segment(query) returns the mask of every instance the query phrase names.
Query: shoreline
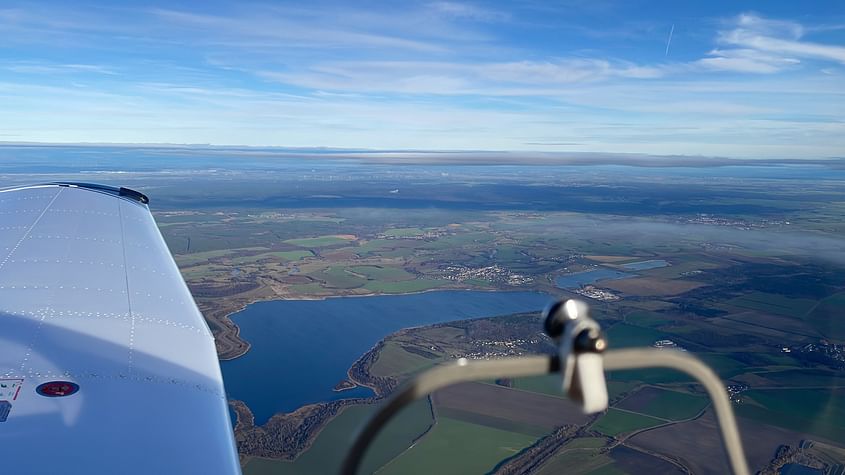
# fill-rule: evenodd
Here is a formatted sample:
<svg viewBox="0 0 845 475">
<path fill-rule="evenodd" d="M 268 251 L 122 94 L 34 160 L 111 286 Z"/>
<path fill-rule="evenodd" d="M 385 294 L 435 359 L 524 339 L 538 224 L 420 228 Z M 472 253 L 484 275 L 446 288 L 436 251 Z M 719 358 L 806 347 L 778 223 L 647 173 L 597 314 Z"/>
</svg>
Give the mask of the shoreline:
<svg viewBox="0 0 845 475">
<path fill-rule="evenodd" d="M 335 385 L 332 391 L 338 393 L 358 388 L 360 386 L 356 383 L 348 379 L 344 379 Z"/>
<path fill-rule="evenodd" d="M 415 295 L 429 292 L 446 291 L 500 292 L 545 292 L 540 288 L 533 286 L 525 289 L 515 288 L 506 290 L 498 288 L 493 289 L 461 288 L 435 288 L 412 292 L 396 293 L 380 293 L 337 295 L 317 296 L 319 297 L 308 296 L 292 298 L 259 298 L 251 299 L 234 310 L 227 313 L 220 318 L 208 317 L 224 329 L 220 334 L 220 339 L 233 339 L 235 343 L 240 343 L 237 348 L 218 354 L 218 361 L 232 361 L 245 355 L 251 348 L 251 344 L 246 340 L 240 337 L 240 326 L 230 317 L 241 312 L 248 306 L 258 302 L 283 301 L 321 301 L 336 298 L 363 297 L 388 296 Z"/>
<path fill-rule="evenodd" d="M 294 461 L 311 448 L 322 432 L 332 421 L 347 409 L 360 406 L 370 406 L 383 401 L 399 388 L 408 375 L 396 374 L 381 376 L 372 373 L 372 367 L 378 360 L 388 342 L 392 339 L 414 334 L 414 329 L 399 329 L 383 337 L 355 360 L 347 370 L 347 380 L 361 387 L 366 387 L 374 393 L 366 397 L 343 398 L 330 401 L 307 404 L 291 412 L 274 414 L 270 419 L 260 426 L 255 425 L 255 420 L 248 406 L 243 401 L 230 401 L 230 405 L 237 409 L 236 436 L 240 453 L 246 457 L 255 457 L 290 462 Z M 419 328 L 434 327 L 451 324 L 442 322 L 419 327 Z M 476 319 L 457 320 L 471 326 Z M 507 315 L 485 317 L 489 319 L 499 319 Z"/>
<path fill-rule="evenodd" d="M 235 314 L 240 312 L 253 303 L 260 301 L 262 299 L 254 299 L 237 306 L 235 310 L 223 309 L 217 311 L 210 310 L 210 314 L 207 319 L 212 321 L 220 330 L 219 334 L 214 336 L 216 347 L 219 342 L 224 349 L 221 351 L 218 346 L 218 361 L 228 361 L 236 359 L 247 353 L 251 348 L 251 343 L 240 336 L 241 329 L 230 317 Z M 217 313 L 222 315 L 215 315 Z"/>
<path fill-rule="evenodd" d="M 304 453 L 308 451 L 328 424 L 347 409 L 351 407 L 372 405 L 383 401 L 401 385 L 405 377 L 394 374 L 383 376 L 374 375 L 371 371 L 373 364 L 378 360 L 388 341 L 392 338 L 413 332 L 414 328 L 421 328 L 448 325 L 447 321 L 410 328 L 404 328 L 384 336 L 356 359 L 347 369 L 347 377 L 345 381 L 372 391 L 372 395 L 366 397 L 362 396 L 307 404 L 288 413 L 276 413 L 260 426 L 255 425 L 255 420 L 248 406 L 242 401 L 230 401 L 230 405 L 236 408 L 236 435 L 240 453 L 247 457 L 254 457 L 291 462 L 296 460 Z M 457 321 L 471 322 L 478 319 L 471 318 Z M 503 315 L 495 315 L 481 318 L 499 318 Z"/>
</svg>

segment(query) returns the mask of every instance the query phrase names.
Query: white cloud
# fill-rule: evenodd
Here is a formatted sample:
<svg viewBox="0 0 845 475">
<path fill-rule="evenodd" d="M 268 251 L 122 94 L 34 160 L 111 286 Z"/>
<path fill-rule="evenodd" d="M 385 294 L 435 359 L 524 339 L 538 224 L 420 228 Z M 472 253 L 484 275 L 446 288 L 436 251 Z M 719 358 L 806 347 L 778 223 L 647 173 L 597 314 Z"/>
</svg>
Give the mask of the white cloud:
<svg viewBox="0 0 845 475">
<path fill-rule="evenodd" d="M 613 62 L 603 59 L 591 59 L 570 58 L 561 60 L 545 61 L 525 61 L 501 63 L 490 63 L 476 66 L 483 76 L 493 79 L 513 83 L 553 85 L 595 81 L 612 77 L 635 78 L 641 79 L 662 77 L 663 73 L 660 67 L 641 66 L 626 62 Z"/>
<path fill-rule="evenodd" d="M 717 32 L 694 38 L 680 30 L 678 51 L 693 55 L 688 62 L 671 62 L 663 56 L 663 31 L 658 42 L 645 44 L 645 33 L 609 43 L 586 30 L 524 21 L 521 8 L 509 9 L 514 18 L 478 3 L 420 2 L 367 10 L 341 2 L 308 6 L 272 4 L 226 5 L 207 9 L 153 10 L 119 6 L 98 10 L 25 7 L 20 10 L 0 10 L 0 41 L 32 42 L 52 60 L 0 63 L 1 130 L 36 140 L 228 143 L 233 144 L 397 148 L 516 149 L 577 142 L 579 150 L 668 153 L 709 153 L 723 155 L 831 155 L 845 146 L 840 46 L 809 41 L 819 28 L 747 14 L 734 17 Z M 566 32 L 566 40 L 539 44 L 512 38 L 526 29 Z M 614 23 L 611 36 L 631 25 Z M 94 80 L 83 72 L 105 74 Z M 55 44 L 61 44 L 63 57 L 55 53 Z M 44 74 L 26 78 L 11 73 Z"/>
<path fill-rule="evenodd" d="M 804 27 L 800 24 L 791 21 L 777 20 L 763 18 L 755 14 L 745 13 L 740 15 L 734 20 L 737 28 L 733 31 L 746 31 L 761 35 L 778 37 L 782 36 L 794 39 L 798 39 L 804 35 Z"/>
<path fill-rule="evenodd" d="M 117 75 L 118 73 L 112 68 L 99 65 L 85 64 L 68 64 L 22 61 L 18 61 L 0 65 L 0 69 L 4 69 L 12 72 L 26 74 L 46 74 L 51 75 L 55 74 L 78 73 L 91 73 L 107 75 Z"/>
<path fill-rule="evenodd" d="M 487 22 L 494 22 L 505 21 L 509 19 L 510 15 L 504 12 L 483 8 L 472 4 L 449 1 L 438 1 L 428 4 L 429 8 L 440 14 L 453 18 Z"/>
<path fill-rule="evenodd" d="M 499 96 L 523 95 L 534 96 L 547 94 L 557 88 L 577 84 L 600 82 L 614 78 L 648 79 L 661 77 L 665 72 L 661 67 L 642 66 L 626 62 L 594 59 L 568 58 L 545 61 L 488 62 L 468 63 L 433 61 L 355 61 L 322 63 L 314 64 L 301 71 L 280 71 L 262 70 L 257 72 L 261 77 L 309 89 L 352 92 L 455 95 L 464 94 Z"/>
<path fill-rule="evenodd" d="M 312 21 L 304 22 L 294 16 L 277 13 L 273 14 L 229 17 L 161 9 L 153 9 L 152 13 L 168 23 L 193 30 L 193 32 L 213 44 L 248 47 L 261 46 L 273 48 L 340 48 L 345 49 L 368 48 L 393 48 L 434 52 L 443 51 L 444 47 L 434 43 L 400 36 L 358 30 L 327 22 L 321 23 Z M 256 40 L 265 42 L 256 44 Z"/>
<path fill-rule="evenodd" d="M 549 146 L 529 143 L 549 141 L 578 143 L 577 150 L 689 154 L 694 153 L 733 156 L 826 156 L 845 146 L 845 124 L 781 120 L 754 120 L 750 114 L 771 113 L 772 109 L 720 99 L 728 90 L 724 84 L 696 101 L 684 92 L 685 84 L 667 88 L 651 81 L 634 85 L 580 84 L 571 88 L 565 99 L 586 107 L 571 110 L 552 101 L 542 106 L 518 107 L 511 110 L 469 107 L 450 101 L 428 101 L 415 98 L 393 98 L 381 101 L 365 96 L 320 94 L 304 97 L 258 91 L 160 83 L 127 86 L 124 91 L 105 93 L 96 90 L 0 83 L 0 97 L 7 113 L 0 117 L 0 129 L 32 140 L 53 141 L 154 142 L 383 148 L 541 150 Z M 802 92 L 798 111 L 817 111 L 813 102 Z M 594 111 L 595 107 L 615 109 L 623 113 Z M 830 104 L 828 112 L 835 113 L 836 104 Z M 824 93 L 816 100 L 825 101 Z"/>
<path fill-rule="evenodd" d="M 800 60 L 789 57 L 782 57 L 765 53 L 752 49 L 732 49 L 724 50 L 716 49 L 709 52 L 707 58 L 701 59 L 692 64 L 711 70 L 732 71 L 746 73 L 774 73 L 799 64 Z"/>
<path fill-rule="evenodd" d="M 731 29 L 720 32 L 717 39 L 721 44 L 736 48 L 718 51 L 713 57 L 702 60 L 702 64 L 715 69 L 730 70 L 741 72 L 771 73 L 779 71 L 788 65 L 797 63 L 797 58 L 809 58 L 845 64 L 845 47 L 841 46 L 817 43 L 804 40 L 806 29 L 800 24 L 794 22 L 766 19 L 753 14 L 743 14 L 732 20 Z"/>
</svg>

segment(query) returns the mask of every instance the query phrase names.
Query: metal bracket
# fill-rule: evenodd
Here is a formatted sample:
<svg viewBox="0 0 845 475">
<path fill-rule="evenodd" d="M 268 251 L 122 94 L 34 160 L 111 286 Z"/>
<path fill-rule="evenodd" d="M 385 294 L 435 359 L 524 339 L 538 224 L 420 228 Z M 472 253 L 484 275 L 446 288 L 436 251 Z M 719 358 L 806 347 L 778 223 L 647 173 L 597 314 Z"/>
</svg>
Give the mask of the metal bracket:
<svg viewBox="0 0 845 475">
<path fill-rule="evenodd" d="M 600 325 L 590 317 L 588 304 L 575 299 L 562 302 L 555 302 L 544 311 L 546 332 L 555 340 L 558 346 L 558 354 L 561 362 L 562 390 L 571 399 L 579 404 L 587 415 L 605 410 L 608 405 L 608 396 L 603 368 L 603 359 L 601 353 L 606 349 L 606 342 L 601 332 Z"/>
<path fill-rule="evenodd" d="M 606 384 L 603 370 L 624 370 L 650 368 L 669 368 L 685 373 L 701 383 L 712 401 L 720 431 L 721 439 L 733 473 L 737 475 L 750 475 L 728 394 L 720 379 L 707 365 L 691 354 L 675 350 L 646 348 L 613 350 L 602 353 L 606 345 L 597 323 L 589 317 L 586 303 L 571 300 L 553 304 L 546 311 L 546 331 L 558 344 L 559 354 L 555 356 L 530 356 L 483 360 L 458 359 L 455 363 L 434 368 L 410 380 L 394 393 L 370 419 L 358 434 L 341 467 L 341 475 L 355 475 L 367 449 L 390 419 L 411 402 L 429 395 L 439 389 L 459 382 L 500 378 L 512 378 L 561 373 L 563 390 L 588 413 L 604 410 L 607 406 Z"/>
</svg>

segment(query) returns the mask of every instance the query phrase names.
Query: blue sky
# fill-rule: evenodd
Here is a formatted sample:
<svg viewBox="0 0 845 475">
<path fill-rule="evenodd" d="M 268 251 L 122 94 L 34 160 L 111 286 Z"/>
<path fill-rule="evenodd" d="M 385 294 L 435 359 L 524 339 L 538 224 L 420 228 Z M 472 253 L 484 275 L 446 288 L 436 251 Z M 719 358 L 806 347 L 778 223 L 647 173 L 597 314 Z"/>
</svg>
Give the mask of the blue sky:
<svg viewBox="0 0 845 475">
<path fill-rule="evenodd" d="M 588 0 L 504 2 L 193 2 L 12 2 L 0 2 L 0 141 L 147 143 L 189 143 L 390 149 L 536 150 L 568 152 L 614 152 L 780 158 L 845 157 L 845 8 L 841 1 L 663 2 Z"/>
</svg>

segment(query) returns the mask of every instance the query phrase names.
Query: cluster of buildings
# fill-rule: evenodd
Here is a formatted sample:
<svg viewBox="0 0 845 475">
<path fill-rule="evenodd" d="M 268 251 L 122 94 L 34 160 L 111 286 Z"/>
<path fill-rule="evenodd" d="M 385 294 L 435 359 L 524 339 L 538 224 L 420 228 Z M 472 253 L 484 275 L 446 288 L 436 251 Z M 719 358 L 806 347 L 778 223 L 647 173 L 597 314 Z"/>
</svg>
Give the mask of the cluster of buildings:
<svg viewBox="0 0 845 475">
<path fill-rule="evenodd" d="M 820 343 L 810 343 L 800 346 L 791 348 L 787 347 L 782 348 L 782 351 L 786 353 L 794 352 L 807 353 L 817 353 L 835 362 L 841 367 L 845 368 L 845 345 L 835 344 L 825 340 L 820 340 Z"/>
<path fill-rule="evenodd" d="M 503 267 L 498 264 L 479 268 L 451 265 L 443 268 L 445 279 L 460 282 L 473 279 L 479 279 L 488 281 L 494 283 L 504 284 L 513 286 L 524 285 L 533 283 L 533 278 L 525 275 L 514 273 Z"/>
<path fill-rule="evenodd" d="M 586 285 L 581 288 L 573 291 L 580 295 L 593 299 L 603 301 L 616 301 L 622 299 L 619 296 L 607 290 L 598 288 L 594 286 L 590 285 Z"/>
<path fill-rule="evenodd" d="M 584 258 L 584 254 L 569 254 L 567 255 L 554 256 L 544 257 L 544 260 L 547 260 L 559 263 L 571 263 L 580 260 Z M 564 270 L 568 270 L 565 267 Z"/>
<path fill-rule="evenodd" d="M 748 390 L 749 386 L 745 384 L 731 384 L 726 387 L 729 397 L 730 401 L 736 403 L 741 403 L 742 401 L 741 393 Z"/>
<path fill-rule="evenodd" d="M 689 270 L 691 271 L 686 271 L 681 273 L 680 276 L 685 277 L 687 277 L 701 274 L 704 272 L 701 270 Z"/>
<path fill-rule="evenodd" d="M 680 346 L 672 340 L 668 339 L 661 339 L 663 340 L 658 340 L 653 343 L 652 347 L 659 349 L 675 349 L 681 351 L 687 351 L 686 349 Z"/>
<path fill-rule="evenodd" d="M 741 229 L 764 228 L 774 226 L 790 225 L 790 221 L 783 220 L 764 219 L 752 222 L 740 219 L 732 218 L 719 217 L 708 214 L 702 213 L 692 218 L 686 218 L 681 221 L 687 224 L 700 224 L 735 227 Z"/>
<path fill-rule="evenodd" d="M 412 240 L 419 240 L 436 239 L 448 235 L 448 232 L 440 230 L 429 230 L 418 234 L 400 235 L 385 233 L 379 233 L 375 236 L 379 239 L 393 240 L 397 239 Z"/>
<path fill-rule="evenodd" d="M 510 356 L 519 356 L 525 354 L 523 346 L 529 343 L 536 343 L 536 341 L 529 342 L 523 339 L 514 339 L 512 340 L 503 340 L 499 341 L 495 340 L 478 342 L 479 348 L 462 355 L 453 355 L 453 358 L 459 358 L 474 359 L 478 360 L 483 359 L 489 359 Z"/>
</svg>

